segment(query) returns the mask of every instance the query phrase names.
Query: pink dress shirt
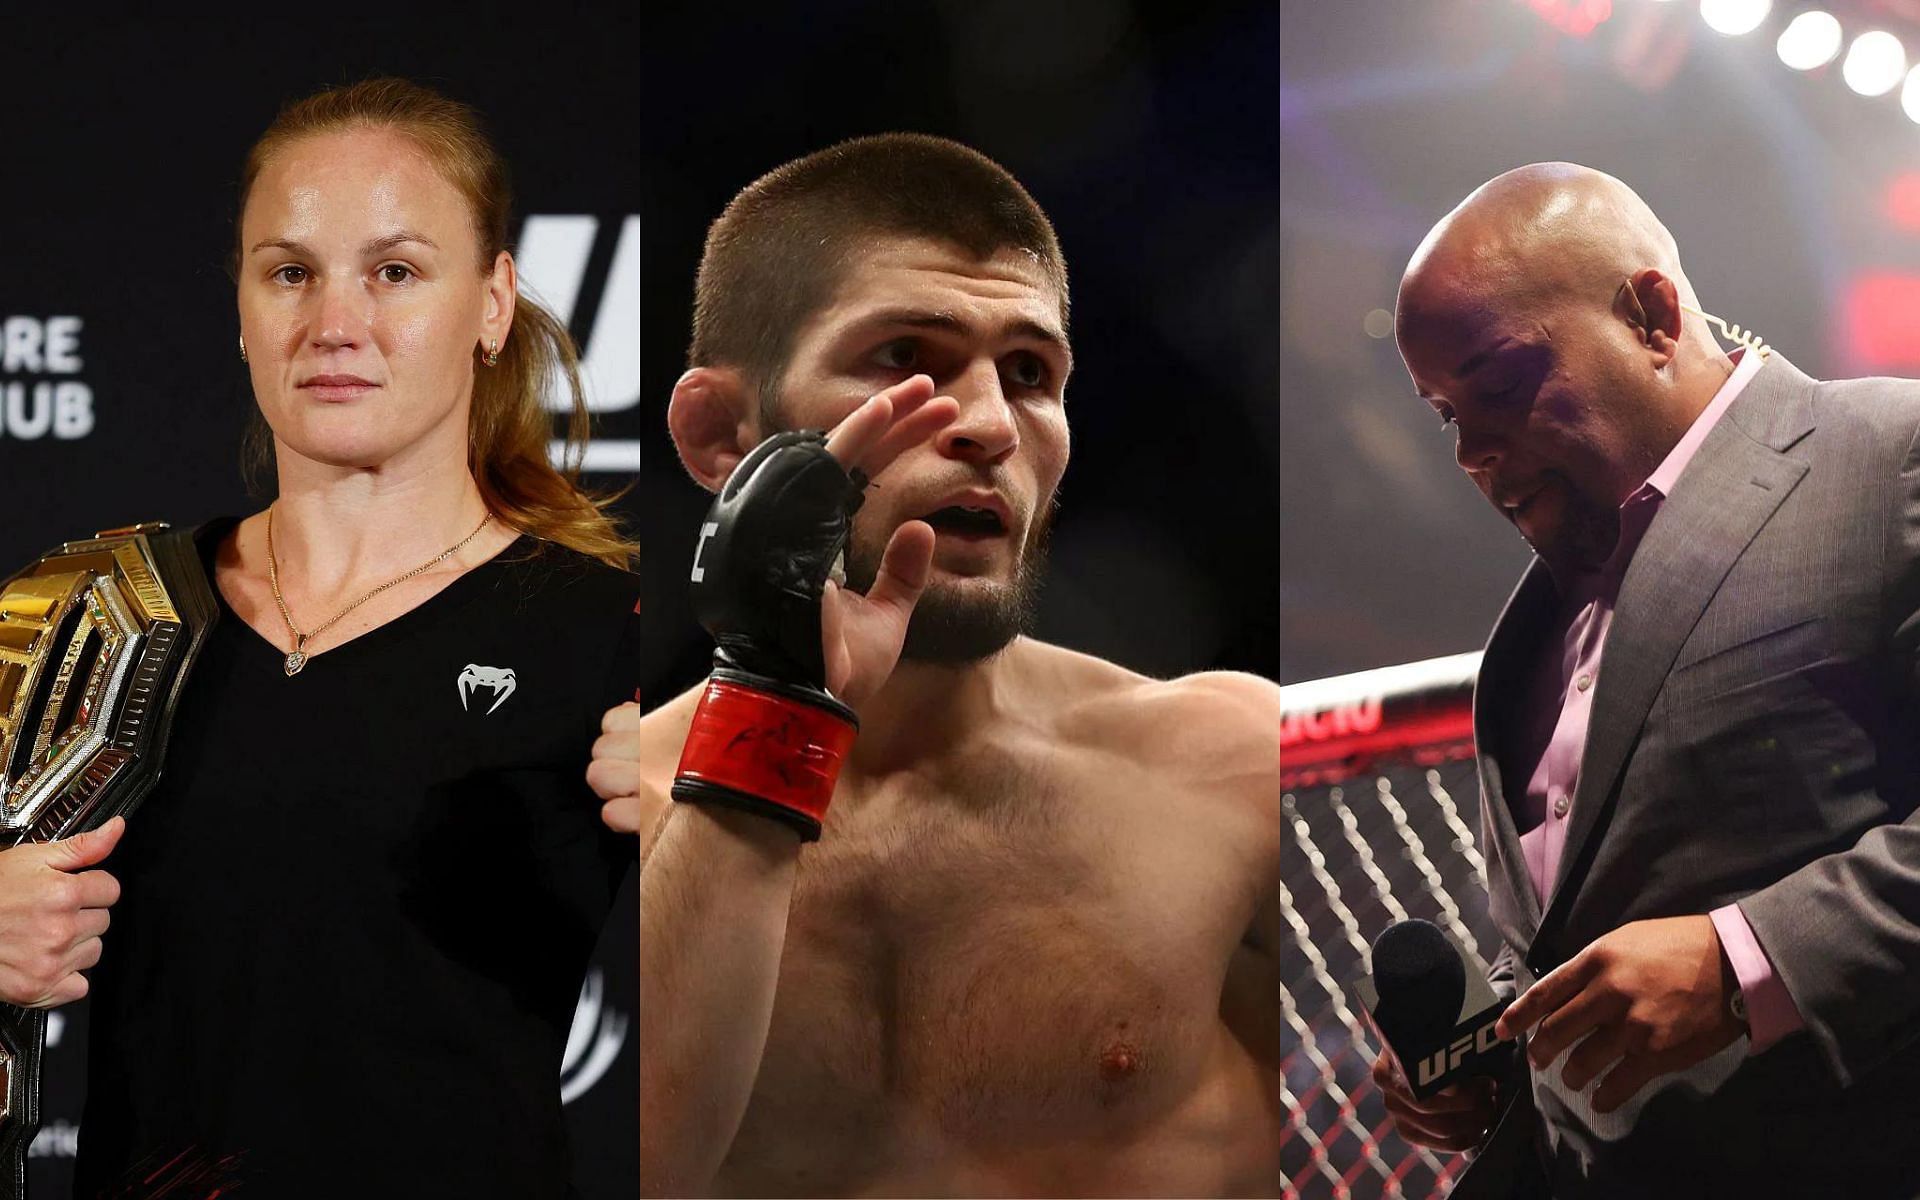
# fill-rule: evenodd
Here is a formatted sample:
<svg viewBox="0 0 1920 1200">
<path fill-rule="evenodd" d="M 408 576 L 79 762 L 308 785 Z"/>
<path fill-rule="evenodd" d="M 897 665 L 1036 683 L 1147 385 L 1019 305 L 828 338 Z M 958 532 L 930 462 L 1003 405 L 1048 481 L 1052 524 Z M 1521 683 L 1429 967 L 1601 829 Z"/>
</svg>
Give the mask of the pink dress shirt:
<svg viewBox="0 0 1920 1200">
<path fill-rule="evenodd" d="M 1737 367 L 1658 468 L 1620 507 L 1620 538 L 1607 563 L 1562 582 L 1558 628 L 1563 631 L 1557 654 L 1544 654 L 1531 682 L 1529 711 L 1537 715 L 1523 732 L 1521 765 L 1538 754 L 1524 793 L 1513 800 L 1523 857 L 1543 911 L 1561 859 L 1587 733 L 1593 693 L 1619 587 L 1642 536 L 1705 438 L 1760 368 L 1762 359 L 1743 350 L 1734 352 Z M 1747 1003 L 1751 1054 L 1804 1027 L 1804 1021 L 1737 904 L 1728 904 L 1709 914 Z"/>
</svg>

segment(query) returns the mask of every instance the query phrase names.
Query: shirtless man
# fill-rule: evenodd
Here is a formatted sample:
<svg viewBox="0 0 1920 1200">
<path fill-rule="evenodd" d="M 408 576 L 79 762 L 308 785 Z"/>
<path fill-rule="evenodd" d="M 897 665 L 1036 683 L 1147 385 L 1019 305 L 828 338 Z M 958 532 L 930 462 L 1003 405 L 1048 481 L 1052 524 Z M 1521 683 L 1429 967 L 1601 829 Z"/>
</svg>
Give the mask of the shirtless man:
<svg viewBox="0 0 1920 1200">
<path fill-rule="evenodd" d="M 742 192 L 711 230 L 699 277 L 692 365 L 675 387 L 668 420 L 684 465 L 706 489 L 719 490 L 748 451 L 778 429 L 834 429 L 827 450 L 873 477 L 847 543 L 847 588 L 827 587 L 821 618 L 827 686 L 859 713 L 859 730 L 815 842 L 762 815 L 667 799 L 700 689 L 642 716 L 634 705 L 609 712 L 590 775 L 613 825 L 641 834 L 641 1177 L 647 1195 L 1278 1195 L 1278 687 L 1257 677 L 1215 672 L 1165 682 L 1023 635 L 1054 495 L 1068 458 L 1066 288 L 1059 246 L 1043 214 L 1011 175 L 969 149 L 934 138 L 892 135 L 844 144 L 784 166 Z"/>
</svg>

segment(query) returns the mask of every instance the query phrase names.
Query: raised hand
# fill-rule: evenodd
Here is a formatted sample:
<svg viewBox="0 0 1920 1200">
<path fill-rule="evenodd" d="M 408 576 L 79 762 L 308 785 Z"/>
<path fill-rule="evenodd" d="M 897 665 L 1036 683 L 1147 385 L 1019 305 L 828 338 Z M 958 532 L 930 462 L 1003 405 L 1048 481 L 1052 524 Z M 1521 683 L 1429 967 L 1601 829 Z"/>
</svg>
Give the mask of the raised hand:
<svg viewBox="0 0 1920 1200">
<path fill-rule="evenodd" d="M 932 529 L 917 521 L 893 532 L 868 595 L 856 596 L 832 585 L 832 567 L 845 548 L 867 479 L 958 416 L 956 401 L 932 397 L 932 379 L 917 375 L 866 400 L 830 433 L 791 430 L 765 439 L 744 457 L 721 488 L 704 523 L 690 576 L 694 612 L 716 641 L 715 668 L 692 716 L 671 791 L 674 800 L 739 808 L 786 823 L 808 841 L 817 839 L 843 761 L 859 727 L 856 706 L 876 693 L 897 662 L 911 611 L 927 579 L 933 547 Z"/>
<path fill-rule="evenodd" d="M 934 550 L 934 531 L 922 520 L 904 522 L 889 538 L 876 579 L 863 596 L 829 582 L 821 604 L 822 649 L 829 689 L 856 710 L 883 685 L 897 663 L 912 610 L 927 582 Z M 928 440 L 956 418 L 959 405 L 949 397 L 936 397 L 930 376 L 916 375 L 868 399 L 831 431 L 826 448 L 843 466 L 875 477 L 903 452 Z"/>
</svg>

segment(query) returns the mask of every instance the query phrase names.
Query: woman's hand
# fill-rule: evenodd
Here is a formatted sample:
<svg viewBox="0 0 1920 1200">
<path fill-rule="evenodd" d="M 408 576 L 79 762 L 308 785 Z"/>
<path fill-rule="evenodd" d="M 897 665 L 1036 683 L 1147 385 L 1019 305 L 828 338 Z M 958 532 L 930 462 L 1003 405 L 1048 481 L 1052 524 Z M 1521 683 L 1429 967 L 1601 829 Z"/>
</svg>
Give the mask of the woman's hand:
<svg viewBox="0 0 1920 1200">
<path fill-rule="evenodd" d="M 79 972 L 97 965 L 102 951 L 101 938 L 110 923 L 108 909 L 120 898 L 120 885 L 107 871 L 86 869 L 103 861 L 116 845 L 125 827 L 124 819 L 117 816 L 98 828 L 58 842 L 21 844 L 0 852 L 0 1000 L 27 1008 L 52 1008 L 85 997 L 89 983 Z"/>
</svg>

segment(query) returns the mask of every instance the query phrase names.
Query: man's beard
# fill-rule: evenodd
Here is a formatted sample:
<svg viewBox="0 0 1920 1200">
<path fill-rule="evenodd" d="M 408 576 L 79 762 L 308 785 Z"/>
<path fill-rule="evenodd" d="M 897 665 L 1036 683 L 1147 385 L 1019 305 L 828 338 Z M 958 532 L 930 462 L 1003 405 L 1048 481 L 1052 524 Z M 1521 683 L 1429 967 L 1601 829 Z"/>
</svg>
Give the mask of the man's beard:
<svg viewBox="0 0 1920 1200">
<path fill-rule="evenodd" d="M 1032 632 L 1036 620 L 1038 596 L 1058 498 L 1057 491 L 1036 515 L 1036 523 L 1008 584 L 964 590 L 954 585 L 931 581 L 914 606 L 902 650 L 902 660 L 949 665 L 972 664 L 998 653 L 1019 636 Z M 857 537 L 850 537 L 844 549 L 846 586 L 864 596 L 876 580 L 885 545 L 865 546 Z M 795 428 L 787 422 L 778 396 L 762 393 L 760 411 L 763 428 L 768 436 Z"/>
<path fill-rule="evenodd" d="M 1561 523 L 1549 545 L 1535 546 L 1536 550 L 1557 573 L 1599 569 L 1607 562 L 1617 547 L 1620 534 L 1620 509 L 1594 500 L 1562 476 L 1564 491 Z"/>
<path fill-rule="evenodd" d="M 1032 632 L 1056 502 L 1050 501 L 1040 513 L 1009 582 L 965 589 L 953 582 L 931 581 L 914 606 L 902 650 L 902 660 L 947 665 L 963 665 L 986 659 L 1006 648 L 1016 637 Z M 884 547 L 866 545 L 851 538 L 846 547 L 847 587 L 864 595 L 876 579 Z"/>
</svg>

